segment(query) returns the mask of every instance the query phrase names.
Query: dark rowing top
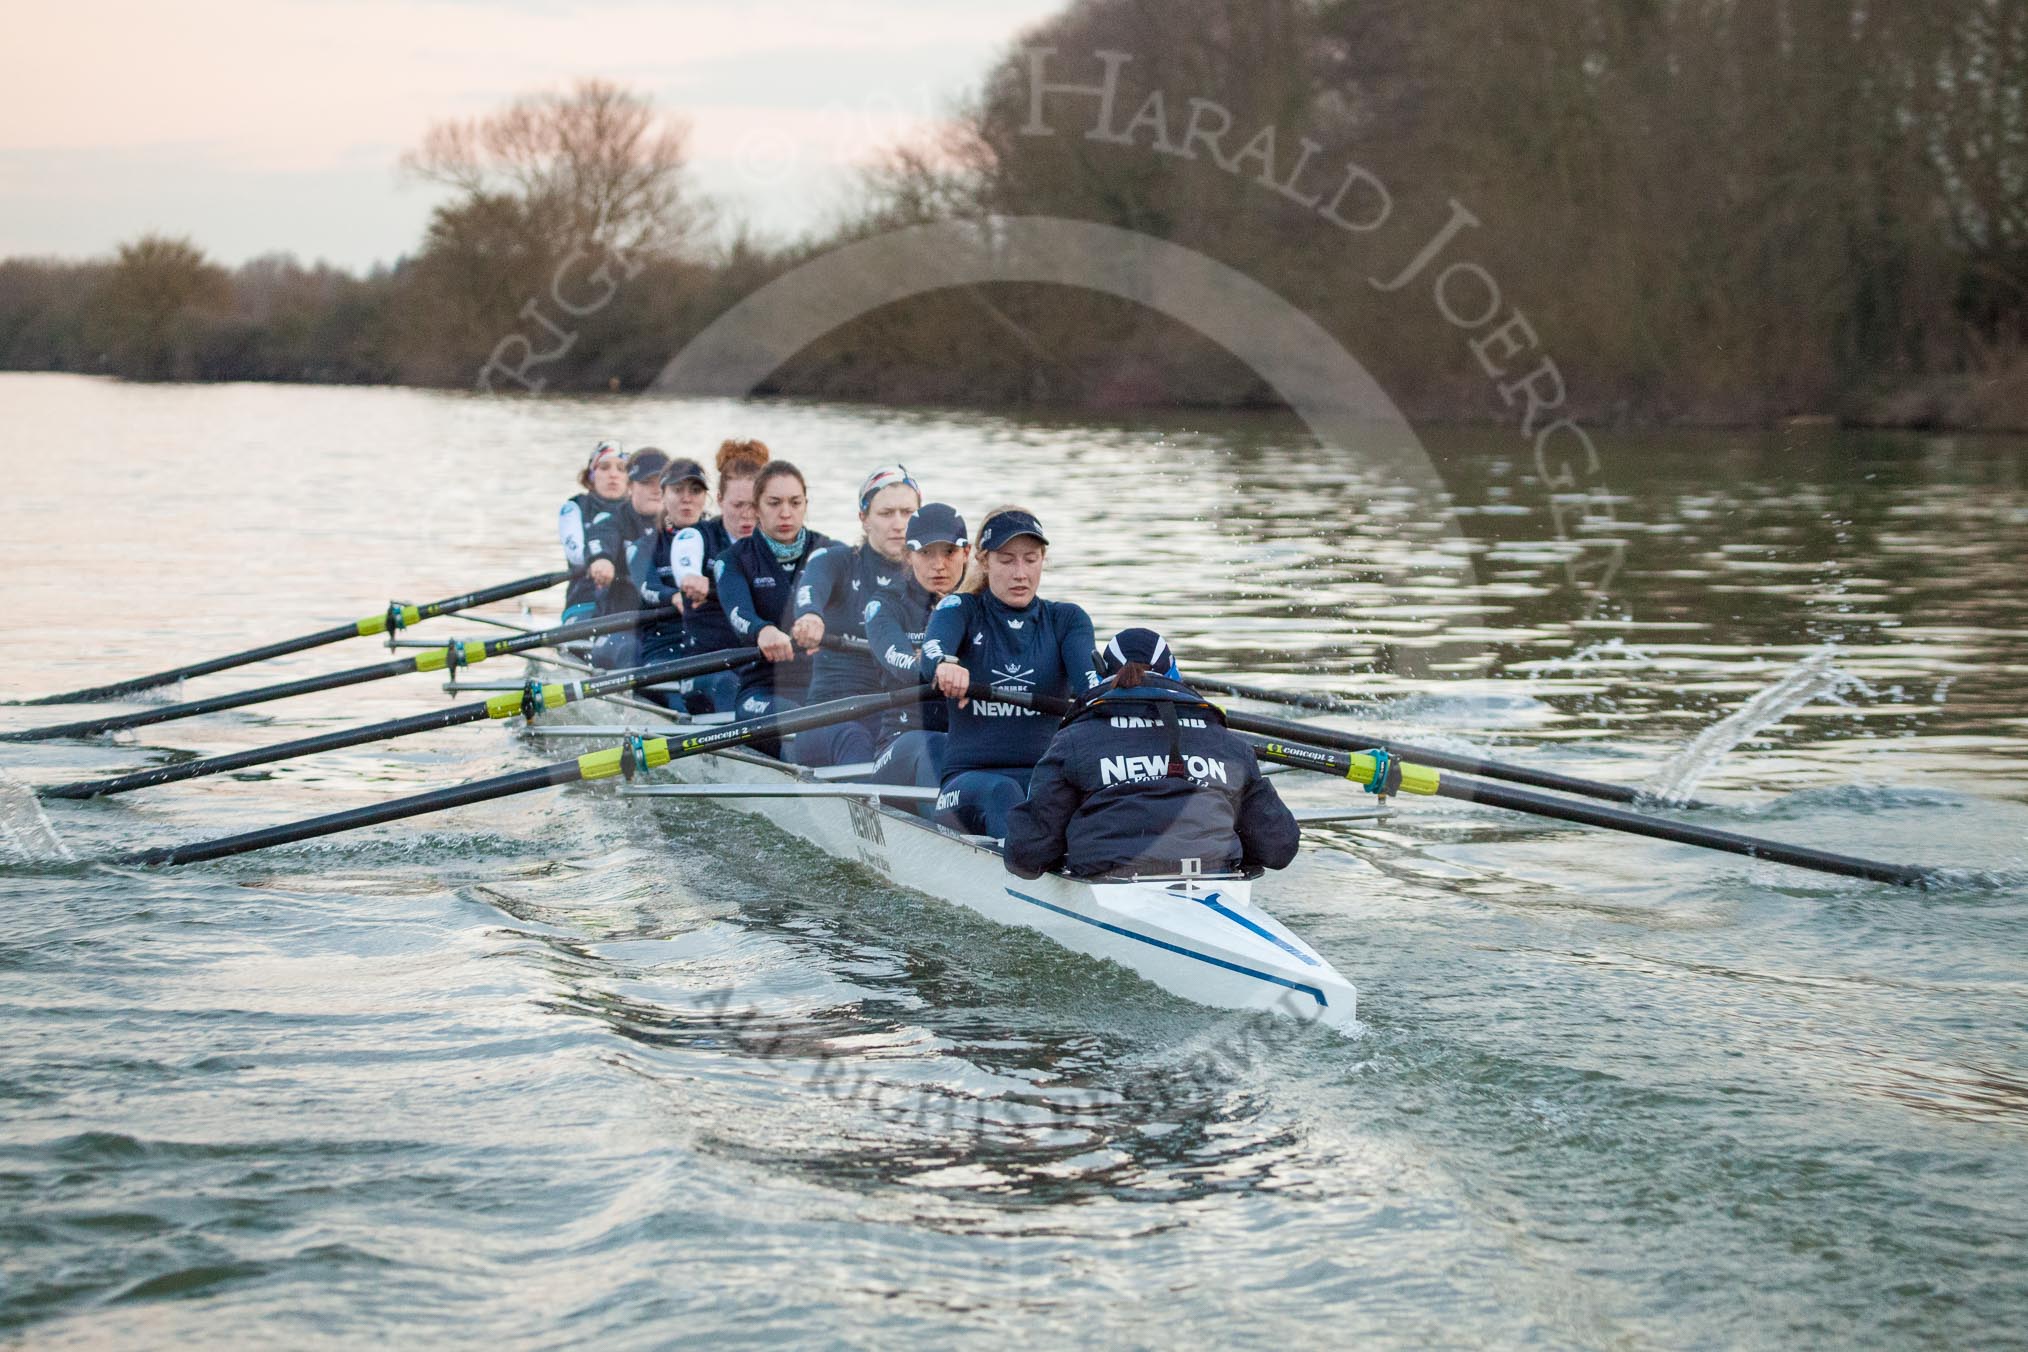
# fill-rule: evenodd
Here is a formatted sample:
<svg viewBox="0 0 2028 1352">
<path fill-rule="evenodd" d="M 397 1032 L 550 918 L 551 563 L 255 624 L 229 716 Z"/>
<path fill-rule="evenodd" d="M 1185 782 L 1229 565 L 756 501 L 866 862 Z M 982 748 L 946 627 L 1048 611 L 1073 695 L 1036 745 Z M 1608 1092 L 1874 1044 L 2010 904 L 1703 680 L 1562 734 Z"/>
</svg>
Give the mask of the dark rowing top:
<svg viewBox="0 0 2028 1352">
<path fill-rule="evenodd" d="M 721 606 L 740 646 L 754 646 L 762 630 L 771 625 L 786 633 L 792 628 L 796 590 L 811 557 L 834 541 L 814 530 L 808 530 L 804 551 L 788 564 L 778 560 L 759 530 L 732 545 L 713 564 Z M 801 702 L 805 701 L 813 665 L 801 657 L 786 663 L 759 662 L 744 668 L 738 698 L 742 703 L 753 694 L 779 694 Z"/>
<path fill-rule="evenodd" d="M 614 614 L 640 609 L 645 599 L 637 584 L 642 565 L 654 547 L 654 537 L 659 533 L 655 520 L 639 512 L 628 498 L 589 531 L 589 536 L 596 540 L 603 556 L 613 558 L 617 567 L 616 579 L 600 599 L 601 613 Z"/>
<path fill-rule="evenodd" d="M 1077 604 L 1037 599 L 1016 610 L 986 592 L 946 596 L 932 612 L 921 651 L 932 667 L 947 659 L 965 665 L 975 684 L 1001 686 L 1057 698 L 1073 698 L 1096 687 L 1099 679 L 1093 667 L 1094 631 L 1087 613 Z M 1026 769 L 1034 765 L 1048 745 L 1057 720 L 1024 707 L 999 701 L 972 700 L 962 709 L 953 701 L 948 710 L 950 737 L 945 764 L 946 777 L 972 769 Z"/>
<path fill-rule="evenodd" d="M 927 679 L 931 669 L 920 653 L 930 614 L 938 598 L 919 585 L 911 574 L 902 588 L 868 602 L 863 613 L 863 627 L 881 678 L 881 689 L 915 687 Z M 941 733 L 949 730 L 946 702 L 934 700 L 890 711 L 883 719 L 884 738 L 915 728 Z"/>
<path fill-rule="evenodd" d="M 1287 867 L 1297 853 L 1300 826 L 1259 768 L 1251 746 L 1225 726 L 1221 713 L 1181 682 L 1151 675 L 1130 691 L 1105 686 L 1066 718 L 1033 771 L 1027 801 L 1010 814 L 1005 846 L 1007 868 L 1027 878 L 1055 869 L 1080 877 L 1178 873 L 1189 868 L 1211 873 Z"/>
<path fill-rule="evenodd" d="M 717 578 L 717 562 L 735 543 L 721 518 L 714 517 L 699 522 L 696 528 L 703 537 L 703 573 L 710 584 L 709 594 L 703 603 L 693 606 L 686 601 L 684 618 L 686 651 L 701 654 L 745 646 L 745 642 L 732 627 L 721 600 Z"/>
<path fill-rule="evenodd" d="M 914 582 L 908 564 L 885 559 L 869 545 L 834 543 L 812 555 L 797 586 L 794 619 L 815 613 L 823 620 L 827 637 L 865 638 L 865 616 L 868 606 L 880 597 L 897 595 Z M 872 655 L 825 648 L 815 655 L 808 693 L 809 702 L 818 703 L 875 692 L 883 688 L 882 672 Z"/>
<path fill-rule="evenodd" d="M 563 504 L 559 513 L 558 530 L 567 566 L 580 573 L 568 583 L 564 603 L 566 607 L 598 602 L 601 591 L 582 571 L 600 558 L 611 560 L 617 572 L 625 567 L 623 556 L 610 552 L 610 517 L 622 506 L 630 506 L 626 499 L 604 499 L 588 491 L 572 497 Z"/>
</svg>

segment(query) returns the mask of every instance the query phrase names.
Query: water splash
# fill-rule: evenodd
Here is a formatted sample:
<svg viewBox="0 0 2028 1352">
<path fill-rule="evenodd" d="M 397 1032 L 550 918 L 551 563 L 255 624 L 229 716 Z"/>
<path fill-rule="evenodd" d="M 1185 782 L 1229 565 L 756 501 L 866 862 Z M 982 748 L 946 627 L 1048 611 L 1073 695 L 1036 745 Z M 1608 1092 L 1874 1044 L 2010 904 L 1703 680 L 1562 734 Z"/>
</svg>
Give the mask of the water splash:
<svg viewBox="0 0 2028 1352">
<path fill-rule="evenodd" d="M 1740 744 L 1810 702 L 1860 685 L 1855 678 L 1835 666 L 1836 645 L 1827 645 L 1813 653 L 1731 715 L 1700 733 L 1643 785 L 1642 795 L 1667 805 L 1686 802 L 1698 783 L 1722 758 Z"/>
<path fill-rule="evenodd" d="M 43 864 L 75 862 L 76 856 L 58 836 L 31 788 L 0 770 L 0 864 Z"/>
</svg>

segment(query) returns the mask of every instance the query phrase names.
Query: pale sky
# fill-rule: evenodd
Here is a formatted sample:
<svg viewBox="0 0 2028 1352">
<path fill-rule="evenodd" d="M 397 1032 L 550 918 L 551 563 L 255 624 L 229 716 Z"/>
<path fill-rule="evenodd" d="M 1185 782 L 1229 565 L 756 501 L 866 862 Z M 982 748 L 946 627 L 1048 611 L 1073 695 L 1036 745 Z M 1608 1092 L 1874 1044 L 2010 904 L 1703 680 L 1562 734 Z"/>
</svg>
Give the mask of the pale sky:
<svg viewBox="0 0 2028 1352">
<path fill-rule="evenodd" d="M 638 89 L 691 124 L 692 182 L 731 214 L 777 236 L 823 227 L 850 196 L 852 165 L 939 118 L 1026 26 L 1063 8 L 1067 0 L 592 0 L 588 4 L 537 0 L 152 0 L 34 0 L 11 7 L 0 53 L 0 255 L 96 256 L 147 230 L 187 236 L 226 264 L 278 250 L 358 269 L 413 251 L 435 196 L 398 176 L 396 162 L 433 121 L 487 113 L 518 95 L 598 75 Z"/>
</svg>

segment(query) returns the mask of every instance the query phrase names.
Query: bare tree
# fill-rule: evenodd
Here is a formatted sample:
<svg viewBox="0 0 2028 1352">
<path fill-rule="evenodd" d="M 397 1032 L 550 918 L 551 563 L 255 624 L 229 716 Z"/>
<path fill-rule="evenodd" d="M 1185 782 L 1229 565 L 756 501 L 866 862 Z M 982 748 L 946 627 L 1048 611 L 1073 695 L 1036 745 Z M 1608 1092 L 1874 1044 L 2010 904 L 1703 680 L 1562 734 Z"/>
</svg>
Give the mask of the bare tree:
<svg viewBox="0 0 2028 1352">
<path fill-rule="evenodd" d="M 659 118 L 650 99 L 603 80 L 583 80 L 566 93 L 547 93 L 521 98 L 504 110 L 486 117 L 435 124 L 403 162 L 404 169 L 419 179 L 456 189 L 463 208 L 486 199 L 514 198 L 532 226 L 544 233 L 551 249 L 593 245 L 631 254 L 671 252 L 700 225 L 699 209 L 684 187 L 688 126 Z"/>
</svg>

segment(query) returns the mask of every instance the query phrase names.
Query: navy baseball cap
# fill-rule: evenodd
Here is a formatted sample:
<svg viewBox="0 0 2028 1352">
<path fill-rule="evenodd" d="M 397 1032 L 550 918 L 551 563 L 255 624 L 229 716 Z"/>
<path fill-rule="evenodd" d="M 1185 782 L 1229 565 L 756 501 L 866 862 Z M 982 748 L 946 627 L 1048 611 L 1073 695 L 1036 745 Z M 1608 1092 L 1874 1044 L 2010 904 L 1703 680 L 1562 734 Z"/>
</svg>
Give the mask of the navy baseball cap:
<svg viewBox="0 0 2028 1352">
<path fill-rule="evenodd" d="M 632 455 L 628 462 L 628 472 L 630 481 L 638 483 L 658 480 L 669 463 L 669 457 L 657 448 L 643 448 Z"/>
<path fill-rule="evenodd" d="M 913 551 L 920 551 L 932 544 L 942 543 L 963 547 L 968 541 L 967 525 L 961 515 L 951 506 L 941 503 L 926 503 L 910 517 L 907 529 L 907 548 Z"/>
<path fill-rule="evenodd" d="M 978 544 L 981 550 L 990 551 L 1004 548 L 1015 539 L 1023 535 L 1034 536 L 1045 548 L 1049 543 L 1035 517 L 1028 512 L 1015 510 L 1000 512 L 988 520 L 982 530 Z"/>
<path fill-rule="evenodd" d="M 1100 665 L 1107 676 L 1116 673 L 1128 663 L 1136 663 L 1175 679 L 1179 676 L 1173 653 L 1160 634 L 1148 628 L 1130 628 L 1118 632 L 1105 646 L 1099 654 Z"/>
<path fill-rule="evenodd" d="M 709 482 L 707 474 L 699 463 L 691 459 L 679 458 L 671 461 L 660 475 L 660 485 L 666 488 L 685 482 L 692 481 L 708 486 Z"/>
</svg>

